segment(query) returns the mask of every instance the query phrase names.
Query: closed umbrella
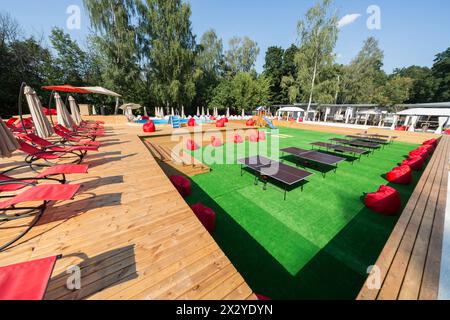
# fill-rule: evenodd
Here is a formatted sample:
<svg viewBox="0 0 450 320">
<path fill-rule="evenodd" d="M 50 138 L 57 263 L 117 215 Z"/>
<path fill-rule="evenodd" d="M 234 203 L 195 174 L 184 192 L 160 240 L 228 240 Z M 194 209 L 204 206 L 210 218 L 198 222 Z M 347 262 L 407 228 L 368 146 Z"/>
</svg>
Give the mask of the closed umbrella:
<svg viewBox="0 0 450 320">
<path fill-rule="evenodd" d="M 30 87 L 26 85 L 24 92 L 33 121 L 33 122 L 37 135 L 44 139 L 49 137 L 54 134 L 53 129 L 48 119 L 43 112 L 41 103 L 34 90 Z"/>
<path fill-rule="evenodd" d="M 19 148 L 19 145 L 16 139 L 12 133 L 8 128 L 2 119 L 0 117 L 0 156 L 1 158 L 10 157 L 13 152 Z"/>
<path fill-rule="evenodd" d="M 207 114 L 206 114 L 209 118 L 210 114 L 210 111 L 208 107 L 207 110 Z"/>
<path fill-rule="evenodd" d="M 147 109 L 148 108 L 144 107 L 144 116 L 147 117 L 148 117 L 148 114 Z"/>
<path fill-rule="evenodd" d="M 182 106 L 181 113 L 181 117 L 183 118 L 187 117 L 185 115 L 184 106 Z"/>
<path fill-rule="evenodd" d="M 171 116 L 174 116 L 175 115 L 173 106 L 171 109 Z"/>
<path fill-rule="evenodd" d="M 227 110 L 226 117 L 229 118 L 230 116 L 230 108 L 227 108 Z"/>
<path fill-rule="evenodd" d="M 245 109 L 243 109 L 242 112 L 242 117 L 245 117 Z"/>
<path fill-rule="evenodd" d="M 202 109 L 201 115 L 202 117 L 205 116 L 205 109 L 203 106 Z"/>
<path fill-rule="evenodd" d="M 196 115 L 199 116 L 200 116 L 200 109 L 201 108 L 197 107 L 197 111 Z"/>
<path fill-rule="evenodd" d="M 60 96 L 58 93 L 55 93 L 54 96 L 56 102 L 57 112 L 57 118 L 58 124 L 59 124 L 67 128 L 72 128 L 75 123 L 69 113 Z"/>
<path fill-rule="evenodd" d="M 72 117 L 74 121 L 78 126 L 82 121 L 81 116 L 79 111 L 78 106 L 75 100 L 72 96 L 68 96 L 70 97 L 68 98 Z"/>
</svg>

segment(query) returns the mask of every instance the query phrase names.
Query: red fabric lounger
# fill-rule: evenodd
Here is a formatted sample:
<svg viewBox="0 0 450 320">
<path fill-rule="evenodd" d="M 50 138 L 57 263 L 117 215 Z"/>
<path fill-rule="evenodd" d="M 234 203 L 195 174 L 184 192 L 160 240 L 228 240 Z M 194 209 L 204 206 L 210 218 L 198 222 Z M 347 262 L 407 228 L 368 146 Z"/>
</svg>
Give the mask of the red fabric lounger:
<svg viewBox="0 0 450 320">
<path fill-rule="evenodd" d="M 412 170 L 409 165 L 403 165 L 393 169 L 389 172 L 386 174 L 386 178 L 388 181 L 393 183 L 405 185 L 409 185 L 412 181 Z"/>
<path fill-rule="evenodd" d="M 46 258 L 7 266 L 0 267 L 0 300 L 41 300 L 43 299 L 58 256 L 54 256 Z"/>
<path fill-rule="evenodd" d="M 201 203 L 198 203 L 191 206 L 191 207 L 197 217 L 206 229 L 211 233 L 214 231 L 216 223 L 216 215 L 214 211 L 210 208 L 206 206 Z"/>
<path fill-rule="evenodd" d="M 388 186 L 381 185 L 377 192 L 371 193 L 366 194 L 364 202 L 367 207 L 375 212 L 385 215 L 391 216 L 397 214 L 401 207 L 401 201 L 399 193 L 395 189 Z"/>
<path fill-rule="evenodd" d="M 6 201 L 0 202 L 0 209 L 5 209 L 17 204 L 21 203 L 39 201 L 59 201 L 68 200 L 72 199 L 81 186 L 82 185 L 65 185 L 47 184 L 45 185 L 40 185 L 30 188 L 11 199 Z"/>
</svg>

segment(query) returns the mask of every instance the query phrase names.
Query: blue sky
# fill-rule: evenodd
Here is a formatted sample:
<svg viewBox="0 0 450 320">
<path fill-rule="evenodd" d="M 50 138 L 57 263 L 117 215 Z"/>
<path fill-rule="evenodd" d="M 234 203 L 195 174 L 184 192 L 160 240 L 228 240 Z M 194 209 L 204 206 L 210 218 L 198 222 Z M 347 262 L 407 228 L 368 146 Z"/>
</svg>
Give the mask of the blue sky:
<svg viewBox="0 0 450 320">
<path fill-rule="evenodd" d="M 415 65 L 431 66 L 436 53 L 444 51 L 450 44 L 450 20 L 447 15 L 450 10 L 450 1 L 445 0 L 412 1 L 402 0 L 335 0 L 340 17 L 350 14 L 362 15 L 354 22 L 341 28 L 336 51 L 339 63 L 347 63 L 356 55 L 365 39 L 370 36 L 376 37 L 385 53 L 385 71 L 390 72 L 397 67 Z M 199 38 L 207 29 L 214 28 L 225 44 L 234 36 L 248 36 L 258 42 L 261 52 L 257 62 L 257 71 L 262 71 L 266 49 L 272 45 L 287 47 L 297 40 L 296 31 L 297 22 L 315 2 L 307 0 L 190 0 L 193 13 L 192 17 L 193 31 Z M 89 31 L 89 21 L 82 5 L 82 0 L 41 0 L 37 1 L 23 0 L 3 0 L 0 11 L 9 13 L 19 21 L 26 33 L 47 36 L 53 26 L 62 27 L 84 45 L 85 38 Z M 68 16 L 66 11 L 69 5 L 79 5 L 82 9 L 81 30 L 67 30 L 66 23 Z M 369 30 L 365 24 L 369 16 L 366 12 L 369 5 L 377 5 L 381 10 L 381 30 Z"/>
</svg>

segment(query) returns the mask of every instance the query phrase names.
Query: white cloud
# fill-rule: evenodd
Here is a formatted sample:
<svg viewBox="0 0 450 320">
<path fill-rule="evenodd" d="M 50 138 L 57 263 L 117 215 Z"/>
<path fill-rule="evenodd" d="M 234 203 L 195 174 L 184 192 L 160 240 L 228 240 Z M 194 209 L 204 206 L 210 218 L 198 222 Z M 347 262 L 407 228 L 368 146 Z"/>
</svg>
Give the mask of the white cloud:
<svg viewBox="0 0 450 320">
<path fill-rule="evenodd" d="M 338 23 L 338 28 L 341 28 L 350 24 L 354 23 L 357 19 L 361 17 L 361 14 L 357 14 L 358 13 L 354 14 L 348 14 L 341 18 Z"/>
</svg>

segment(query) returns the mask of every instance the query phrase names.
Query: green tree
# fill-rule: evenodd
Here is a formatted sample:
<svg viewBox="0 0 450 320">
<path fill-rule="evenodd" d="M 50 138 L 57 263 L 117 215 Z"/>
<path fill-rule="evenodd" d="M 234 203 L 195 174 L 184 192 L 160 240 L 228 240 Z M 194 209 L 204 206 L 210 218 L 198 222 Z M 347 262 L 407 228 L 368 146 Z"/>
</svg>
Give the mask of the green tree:
<svg viewBox="0 0 450 320">
<path fill-rule="evenodd" d="M 226 65 L 230 75 L 232 77 L 236 75 L 241 72 L 249 72 L 253 69 L 260 51 L 257 43 L 248 37 L 232 37 L 229 42 L 229 49 L 226 51 L 225 56 Z"/>
<path fill-rule="evenodd" d="M 141 28 L 147 36 L 144 54 L 148 62 L 147 67 L 147 75 L 150 82 L 151 93 L 157 98 L 159 103 L 167 107 L 171 105 L 179 107 L 184 106 L 190 107 L 196 93 L 195 83 L 201 74 L 195 67 L 195 54 L 196 44 L 190 21 L 191 11 L 190 5 L 179 0 L 147 0 L 140 8 L 141 18 Z"/>
<path fill-rule="evenodd" d="M 410 98 L 404 102 L 411 103 L 422 103 L 433 102 L 435 93 L 434 92 L 435 81 L 434 80 L 431 69 L 427 67 L 414 66 L 410 66 L 410 67 L 398 69 L 395 69 L 393 74 L 403 77 L 409 78 L 413 80 L 413 82 L 409 97 Z"/>
<path fill-rule="evenodd" d="M 141 45 L 141 38 L 142 33 L 138 30 L 136 25 L 137 15 L 137 2 L 133 0 L 84 0 L 85 7 L 87 8 L 92 26 L 96 34 L 91 37 L 92 47 L 101 53 L 103 69 L 102 78 L 104 85 L 113 90 L 122 94 L 126 100 L 141 102 L 143 91 L 144 80 L 142 76 L 141 68 L 142 62 Z M 115 113 L 118 111 L 116 106 Z"/>
<path fill-rule="evenodd" d="M 450 48 L 443 52 L 436 55 L 432 69 L 432 74 L 435 81 L 435 93 L 434 97 L 435 101 L 439 102 L 443 102 L 450 101 Z"/>
<path fill-rule="evenodd" d="M 395 110 L 395 106 L 403 103 L 409 100 L 412 89 L 414 84 L 414 80 L 407 77 L 403 77 L 399 75 L 392 75 L 387 81 L 384 86 L 383 98 L 379 102 L 381 105 L 390 107 L 390 109 L 397 112 L 399 110 Z"/>
<path fill-rule="evenodd" d="M 204 33 L 197 48 L 196 63 L 197 68 L 201 71 L 201 76 L 198 80 L 196 85 L 197 91 L 195 102 L 196 106 L 207 106 L 210 102 L 213 96 L 214 88 L 219 84 L 223 71 L 224 57 L 222 40 L 217 35 L 215 31 L 211 29 Z"/>
<path fill-rule="evenodd" d="M 298 23 L 298 32 L 300 43 L 299 49 L 295 57 L 295 63 L 297 67 L 297 73 L 295 83 L 298 87 L 297 91 L 303 99 L 308 99 L 308 105 L 307 112 L 309 110 L 314 98 L 315 90 L 316 85 L 322 82 L 321 76 L 323 70 L 331 66 L 334 62 L 335 57 L 333 51 L 336 44 L 338 31 L 336 12 L 332 11 L 332 0 L 321 0 L 319 3 L 307 11 L 305 18 Z M 316 102 L 320 102 L 316 98 Z"/>
<path fill-rule="evenodd" d="M 280 47 L 269 47 L 266 53 L 264 69 L 264 74 L 270 82 L 270 91 L 271 96 L 270 103 L 273 104 L 281 104 L 285 102 L 285 98 L 282 86 L 281 85 L 282 79 L 284 75 L 283 63 L 283 59 L 285 51 Z"/>
<path fill-rule="evenodd" d="M 382 100 L 383 94 L 383 87 L 387 80 L 387 76 L 382 69 L 384 56 L 383 52 L 379 47 L 378 42 L 375 38 L 371 37 L 364 42 L 363 47 L 356 57 L 349 65 L 344 67 L 344 72 L 341 91 L 342 91 L 341 102 L 346 103 L 374 103 Z"/>
</svg>

